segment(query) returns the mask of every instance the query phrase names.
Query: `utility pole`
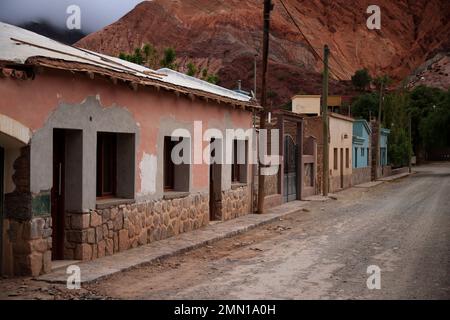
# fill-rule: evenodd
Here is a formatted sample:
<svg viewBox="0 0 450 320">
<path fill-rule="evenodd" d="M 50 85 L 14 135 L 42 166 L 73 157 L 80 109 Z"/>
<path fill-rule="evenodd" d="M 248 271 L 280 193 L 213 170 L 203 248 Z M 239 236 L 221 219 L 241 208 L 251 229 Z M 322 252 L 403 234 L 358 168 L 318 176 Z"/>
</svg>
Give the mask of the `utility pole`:
<svg viewBox="0 0 450 320">
<path fill-rule="evenodd" d="M 257 62 L 258 54 L 255 54 L 254 59 L 254 95 L 256 99 L 257 96 Z"/>
<path fill-rule="evenodd" d="M 411 113 L 409 113 L 409 148 L 408 152 L 409 156 L 409 163 L 408 161 L 409 167 L 409 173 L 412 173 L 412 137 L 412 120 Z"/>
<path fill-rule="evenodd" d="M 329 190 L 329 129 L 328 106 L 328 90 L 329 72 L 329 68 L 328 64 L 330 51 L 328 45 L 324 45 L 324 61 L 323 82 L 322 105 L 322 111 L 323 133 L 323 196 L 328 196 Z"/>
<path fill-rule="evenodd" d="M 264 0 L 264 25 L 263 46 L 262 81 L 261 103 L 262 109 L 260 120 L 260 130 L 264 130 L 266 127 L 266 118 L 269 111 L 267 104 L 267 68 L 268 64 L 269 44 L 270 20 L 270 13 L 273 9 L 273 6 L 271 0 Z M 257 209 L 260 214 L 264 213 L 265 183 L 265 176 L 261 174 L 262 172 L 262 165 L 259 161 L 258 172 L 258 205 Z M 261 147 L 261 139 L 259 142 L 259 147 Z"/>
<path fill-rule="evenodd" d="M 380 80 L 380 95 L 379 99 L 378 118 L 378 131 L 377 135 L 376 152 L 376 160 L 375 179 L 379 178 L 378 177 L 378 168 L 380 167 L 381 157 L 380 142 L 381 144 L 381 122 L 382 116 L 381 118 L 383 100 L 384 98 L 384 80 L 382 77 Z"/>
</svg>

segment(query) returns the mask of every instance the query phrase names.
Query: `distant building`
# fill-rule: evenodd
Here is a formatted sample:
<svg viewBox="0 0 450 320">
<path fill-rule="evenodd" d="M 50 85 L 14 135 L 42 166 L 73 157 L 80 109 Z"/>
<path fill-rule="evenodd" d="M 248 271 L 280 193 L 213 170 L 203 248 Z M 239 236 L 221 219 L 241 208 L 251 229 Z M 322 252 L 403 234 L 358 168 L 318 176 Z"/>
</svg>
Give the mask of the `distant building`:
<svg viewBox="0 0 450 320">
<path fill-rule="evenodd" d="M 352 182 L 353 185 L 357 185 L 363 183 L 371 181 L 371 159 L 370 155 L 371 149 L 371 129 L 367 121 L 363 119 L 359 120 L 355 120 L 353 125 L 352 154 L 353 163 Z"/>
<path fill-rule="evenodd" d="M 292 112 L 296 113 L 314 116 L 320 115 L 321 111 L 321 95 L 297 95 L 292 98 Z M 350 110 L 348 106 L 352 97 L 344 96 L 328 96 L 328 111 L 331 112 L 346 115 L 350 115 Z"/>
<path fill-rule="evenodd" d="M 342 103 L 341 97 L 335 96 L 330 96 L 328 100 L 329 104 L 329 130 L 330 134 L 329 153 L 329 168 L 330 190 L 331 192 L 350 187 L 352 184 L 352 148 L 353 118 L 330 111 L 337 109 Z M 295 95 L 292 100 L 292 108 L 293 112 L 304 116 L 304 138 L 311 136 L 316 138 L 318 144 L 317 153 L 318 162 L 317 175 L 317 185 L 320 187 L 322 180 L 322 175 L 321 164 L 323 156 L 323 147 L 322 143 L 323 139 L 321 115 L 321 95 Z"/>
<path fill-rule="evenodd" d="M 352 183 L 352 157 L 351 152 L 352 146 L 353 118 L 334 113 L 329 113 L 329 123 L 330 139 L 329 150 L 330 188 L 331 192 L 351 187 Z"/>
<path fill-rule="evenodd" d="M 370 167 L 370 144 L 371 128 L 366 120 L 355 120 L 353 127 L 353 168 L 361 168 Z"/>
</svg>

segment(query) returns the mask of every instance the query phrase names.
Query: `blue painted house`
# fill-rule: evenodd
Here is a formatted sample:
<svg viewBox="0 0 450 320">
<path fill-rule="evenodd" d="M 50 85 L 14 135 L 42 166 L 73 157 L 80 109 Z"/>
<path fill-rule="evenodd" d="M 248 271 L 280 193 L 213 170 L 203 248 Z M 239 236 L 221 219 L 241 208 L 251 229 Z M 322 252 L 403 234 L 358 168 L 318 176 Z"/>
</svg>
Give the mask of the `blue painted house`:
<svg viewBox="0 0 450 320">
<path fill-rule="evenodd" d="M 353 124 L 353 138 L 352 149 L 353 169 L 370 167 L 370 150 L 371 146 L 370 142 L 371 132 L 371 128 L 366 120 L 356 120 Z"/>
<path fill-rule="evenodd" d="M 388 137 L 390 133 L 390 130 L 388 129 L 382 128 L 380 134 L 380 166 L 387 166 L 388 162 L 388 153 L 387 149 L 388 143 Z"/>
</svg>

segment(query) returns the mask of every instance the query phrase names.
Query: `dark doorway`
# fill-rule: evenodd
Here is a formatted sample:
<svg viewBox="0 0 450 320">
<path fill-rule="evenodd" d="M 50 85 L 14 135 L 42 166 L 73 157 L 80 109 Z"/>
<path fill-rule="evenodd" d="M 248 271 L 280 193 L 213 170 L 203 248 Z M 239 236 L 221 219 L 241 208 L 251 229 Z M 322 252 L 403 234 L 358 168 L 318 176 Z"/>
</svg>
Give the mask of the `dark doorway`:
<svg viewBox="0 0 450 320">
<path fill-rule="evenodd" d="M 221 141 L 213 138 L 210 143 L 211 148 L 210 161 L 211 159 L 209 174 L 210 174 L 209 189 L 209 203 L 210 221 L 220 221 L 222 217 L 221 216 L 221 172 L 222 168 L 220 158 L 221 160 Z"/>
<path fill-rule="evenodd" d="M 343 189 L 344 187 L 344 150 L 342 147 L 340 150 L 340 188 Z"/>
<path fill-rule="evenodd" d="M 297 175 L 298 169 L 298 145 L 294 141 L 292 137 L 287 134 L 284 139 L 284 148 L 285 152 L 284 157 L 284 202 L 289 202 L 294 201 L 298 199 L 298 179 Z"/>
<path fill-rule="evenodd" d="M 97 136 L 97 197 L 114 197 L 116 194 L 116 187 L 117 183 L 116 179 L 117 161 L 117 135 L 114 133 L 99 132 Z"/>
<path fill-rule="evenodd" d="M 65 208 L 64 204 L 65 200 L 65 156 L 66 146 L 65 131 L 60 129 L 55 129 L 53 135 L 53 185 L 51 193 L 51 205 L 52 227 L 53 231 L 52 236 L 52 260 L 62 260 L 64 256 L 64 225 Z"/>
<path fill-rule="evenodd" d="M 82 187 L 83 181 L 83 134 L 82 130 L 68 129 L 54 129 L 53 134 L 53 185 L 51 191 L 52 240 L 52 260 L 64 260 L 65 231 L 65 220 L 66 212 L 77 213 L 81 213 L 83 209 L 82 203 L 83 195 L 83 191 Z"/>
<path fill-rule="evenodd" d="M 3 272 L 3 230 L 4 208 L 4 150 L 1 146 L 0 149 L 0 274 L 4 273 Z"/>
</svg>

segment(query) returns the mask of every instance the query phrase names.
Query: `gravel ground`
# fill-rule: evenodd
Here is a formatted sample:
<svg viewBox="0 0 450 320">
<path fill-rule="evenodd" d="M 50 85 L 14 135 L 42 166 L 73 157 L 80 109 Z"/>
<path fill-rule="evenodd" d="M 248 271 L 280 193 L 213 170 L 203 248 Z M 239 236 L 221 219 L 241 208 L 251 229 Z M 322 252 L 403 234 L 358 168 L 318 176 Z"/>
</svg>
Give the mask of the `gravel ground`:
<svg viewBox="0 0 450 320">
<path fill-rule="evenodd" d="M 450 299 L 450 163 L 440 163 L 417 168 L 418 173 L 398 181 L 384 184 L 371 189 L 349 189 L 338 194 L 338 200 L 324 203 L 313 203 L 305 210 L 233 238 L 220 241 L 212 246 L 206 247 L 144 267 L 128 271 L 86 286 L 78 291 L 70 291 L 59 285 L 52 285 L 27 279 L 1 280 L 0 298 L 7 299 Z M 367 267 L 377 265 L 381 271 L 381 290 L 368 290 L 366 283 L 368 278 Z"/>
</svg>

